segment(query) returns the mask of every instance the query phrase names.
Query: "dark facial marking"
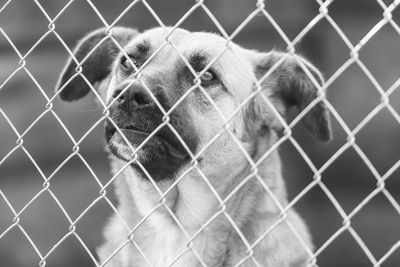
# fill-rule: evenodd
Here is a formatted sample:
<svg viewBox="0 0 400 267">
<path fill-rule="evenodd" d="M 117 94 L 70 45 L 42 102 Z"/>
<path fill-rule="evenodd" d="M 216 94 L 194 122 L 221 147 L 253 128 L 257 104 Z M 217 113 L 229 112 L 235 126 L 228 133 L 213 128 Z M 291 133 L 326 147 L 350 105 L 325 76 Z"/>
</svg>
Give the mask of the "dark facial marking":
<svg viewBox="0 0 400 267">
<path fill-rule="evenodd" d="M 207 92 L 207 93 L 214 102 L 221 96 L 228 92 L 225 87 L 220 78 L 221 77 L 212 64 L 207 70 L 208 73 L 205 75 L 211 75 L 213 79 L 209 80 L 203 79 L 200 76 L 201 86 L 203 89 L 198 88 L 194 89 L 193 93 L 188 96 L 191 100 L 191 104 L 194 104 L 196 108 L 204 112 L 208 109 L 213 108 L 208 98 L 203 91 Z M 181 61 L 178 65 L 175 82 L 175 88 L 180 88 L 182 94 L 191 88 L 192 88 L 195 83 L 195 77 L 185 62 Z M 209 64 L 209 57 L 203 53 L 199 52 L 195 52 L 188 56 L 188 61 L 192 67 L 197 73 L 203 71 L 205 67 Z"/>
<path fill-rule="evenodd" d="M 164 126 L 143 146 L 142 151 L 143 157 L 139 157 L 139 161 L 150 175 L 157 181 L 175 177 L 177 172 L 190 162 L 190 158 L 188 153 L 175 135 L 168 126 Z M 156 105 L 151 105 L 141 108 L 134 108 L 130 110 L 122 109 L 118 104 L 110 107 L 110 116 L 112 119 L 123 132 L 126 137 L 133 146 L 139 146 L 162 122 L 163 114 Z M 180 135 L 193 154 L 196 150 L 198 141 L 191 125 L 191 120 L 183 105 L 179 105 L 170 115 L 170 123 Z M 163 91 L 157 91 L 155 96 L 167 111 L 171 105 L 167 97 Z M 116 133 L 115 129 L 110 122 L 106 122 L 105 129 L 106 141 L 109 142 Z M 118 157 L 124 160 L 128 160 L 119 155 L 117 150 L 111 143 L 110 150 Z M 132 166 L 140 172 L 145 179 L 146 177 L 139 166 L 132 164 Z"/>
<path fill-rule="evenodd" d="M 199 52 L 196 52 L 189 56 L 188 61 L 195 71 L 199 72 L 204 69 L 205 66 L 206 68 L 207 62 L 207 57 Z"/>
<path fill-rule="evenodd" d="M 199 78 L 201 82 L 201 86 L 205 89 L 216 89 L 216 88 L 225 90 L 225 85 L 224 87 L 219 77 L 220 76 L 213 66 L 209 66 L 205 71 L 202 77 Z M 189 88 L 193 86 L 195 82 L 195 76 L 190 69 L 185 63 L 186 62 L 181 61 L 178 67 L 177 76 L 177 84 L 184 88 Z M 195 72 L 198 73 L 202 72 L 206 68 L 209 63 L 208 56 L 199 52 L 193 52 L 188 58 L 188 62 Z M 212 79 L 206 79 L 206 77 L 211 78 Z M 202 78 L 204 75 L 204 79 Z"/>
<path fill-rule="evenodd" d="M 148 54 L 149 52 L 151 47 L 150 43 L 146 40 L 145 40 L 141 43 L 136 44 L 136 46 L 138 53 L 143 54 L 149 55 Z"/>
<path fill-rule="evenodd" d="M 131 50 L 130 53 L 135 60 L 137 61 L 139 66 L 141 66 L 147 59 L 150 55 L 151 50 L 150 52 L 151 47 L 149 42 L 145 41 L 142 42 L 137 44 L 136 44 L 135 48 L 132 52 Z"/>
<path fill-rule="evenodd" d="M 139 43 L 134 46 L 132 51 L 127 51 L 126 53 L 130 59 L 131 60 L 127 59 L 124 54 L 121 53 L 119 62 L 120 64 L 119 70 L 123 77 L 127 77 L 135 73 L 135 69 L 131 66 L 130 60 L 137 68 L 140 68 L 146 61 L 150 54 L 150 44 L 146 41 L 141 42 L 143 43 Z"/>
</svg>

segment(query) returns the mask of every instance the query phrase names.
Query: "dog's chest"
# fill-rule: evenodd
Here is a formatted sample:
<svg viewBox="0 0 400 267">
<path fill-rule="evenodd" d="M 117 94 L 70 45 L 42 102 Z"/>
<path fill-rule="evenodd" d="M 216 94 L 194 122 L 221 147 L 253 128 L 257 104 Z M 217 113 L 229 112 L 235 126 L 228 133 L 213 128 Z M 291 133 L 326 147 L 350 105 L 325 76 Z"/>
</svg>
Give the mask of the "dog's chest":
<svg viewBox="0 0 400 267">
<path fill-rule="evenodd" d="M 157 267 L 163 267 L 172 265 L 177 267 L 200 266 L 199 262 L 196 257 L 189 248 L 188 242 L 185 236 L 177 229 L 173 230 L 169 227 L 163 231 L 158 231 L 149 236 L 145 240 L 141 239 L 140 245 L 152 266 Z M 205 246 L 206 244 L 195 243 L 197 248 Z M 146 262 L 142 264 L 137 266 L 147 266 Z"/>
<path fill-rule="evenodd" d="M 172 266 L 179 267 L 192 267 L 203 266 L 200 260 L 208 266 L 212 266 L 216 267 L 221 265 L 225 260 L 227 249 L 227 243 L 222 241 L 226 240 L 226 231 L 221 230 L 215 233 L 208 228 L 198 232 L 199 229 L 188 229 L 186 223 L 182 223 L 180 227 L 164 213 L 159 213 L 155 212 L 148 218 L 148 222 L 145 227 L 140 228 L 135 241 L 146 256 L 151 266 L 158 267 Z M 136 253 L 138 257 L 128 266 L 148 266 L 144 259 L 140 254 Z M 141 263 L 136 262 L 139 256 Z M 194 241 L 189 239 L 195 235 Z M 185 234 L 181 228 L 181 227 L 184 228 Z"/>
</svg>

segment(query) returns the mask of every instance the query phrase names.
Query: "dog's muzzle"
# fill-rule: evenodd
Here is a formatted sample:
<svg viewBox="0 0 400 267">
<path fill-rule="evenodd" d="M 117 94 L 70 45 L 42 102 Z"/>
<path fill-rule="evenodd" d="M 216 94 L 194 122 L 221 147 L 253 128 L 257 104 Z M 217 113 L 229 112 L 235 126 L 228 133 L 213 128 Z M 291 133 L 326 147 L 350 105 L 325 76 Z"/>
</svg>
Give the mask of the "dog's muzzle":
<svg viewBox="0 0 400 267">
<path fill-rule="evenodd" d="M 115 103 L 110 108 L 110 119 L 113 121 L 107 120 L 105 124 L 105 135 L 106 141 L 111 152 L 119 158 L 128 162 L 132 160 L 136 154 L 139 163 L 132 162 L 132 166 L 143 172 L 145 178 L 148 174 L 155 180 L 159 180 L 171 177 L 185 164 L 191 161 L 187 151 L 167 125 L 161 127 L 163 114 L 158 107 L 152 98 L 141 85 L 134 84 L 121 95 L 122 90 L 115 89 L 114 98 L 118 98 Z M 167 106 L 166 97 L 159 93 L 156 98 L 163 106 Z M 172 126 L 175 117 L 179 121 L 179 116 L 175 111 L 176 115 L 171 113 L 170 120 Z M 194 143 L 189 140 L 188 143 Z"/>
</svg>

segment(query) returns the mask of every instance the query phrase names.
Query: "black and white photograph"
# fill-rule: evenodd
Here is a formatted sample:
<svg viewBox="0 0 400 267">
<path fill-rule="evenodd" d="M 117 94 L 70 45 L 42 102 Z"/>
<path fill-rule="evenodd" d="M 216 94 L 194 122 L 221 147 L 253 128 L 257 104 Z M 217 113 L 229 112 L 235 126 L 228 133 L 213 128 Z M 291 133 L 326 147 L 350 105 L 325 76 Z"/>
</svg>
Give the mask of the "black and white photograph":
<svg viewBox="0 0 400 267">
<path fill-rule="evenodd" d="M 399 267 L 400 262 L 400 0 L 34 0 L 0 0 L 0 267 Z"/>
</svg>

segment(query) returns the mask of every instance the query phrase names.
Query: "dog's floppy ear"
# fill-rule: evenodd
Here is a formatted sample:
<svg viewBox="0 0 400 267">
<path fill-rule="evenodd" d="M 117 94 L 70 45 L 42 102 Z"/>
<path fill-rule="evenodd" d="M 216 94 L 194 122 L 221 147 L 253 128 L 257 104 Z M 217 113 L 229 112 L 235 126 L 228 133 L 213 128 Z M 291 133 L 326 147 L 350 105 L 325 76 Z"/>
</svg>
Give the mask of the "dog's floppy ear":
<svg viewBox="0 0 400 267">
<path fill-rule="evenodd" d="M 92 85 L 105 79 L 109 74 L 111 70 L 111 66 L 115 58 L 118 54 L 119 50 L 117 46 L 111 38 L 108 38 L 97 47 L 84 62 L 82 66 L 82 73 Z M 75 58 L 80 62 L 85 58 L 88 54 L 106 35 L 106 27 L 92 32 L 87 35 L 78 43 L 73 52 Z M 72 101 L 84 97 L 90 90 L 90 88 L 86 82 L 78 75 L 65 86 L 60 93 L 61 100 Z M 136 30 L 130 28 L 120 27 L 114 27 L 112 30 L 112 36 L 119 44 L 122 47 L 138 33 Z M 76 65 L 75 61 L 69 58 L 56 86 L 56 91 L 60 90 L 64 85 L 76 72 Z"/>
<path fill-rule="evenodd" d="M 300 111 L 307 107 L 314 99 L 318 97 L 318 90 L 308 74 L 311 74 L 320 86 L 324 82 L 321 73 L 309 62 L 298 55 L 286 54 L 282 52 L 272 51 L 268 53 L 259 53 L 254 57 L 256 77 L 260 80 L 270 70 L 270 74 L 261 83 L 263 93 L 271 102 L 281 115 L 285 116 L 287 112 L 290 108 L 295 106 Z M 322 141 L 329 141 L 332 135 L 329 112 L 324 102 L 318 102 L 303 116 L 302 121 L 309 132 L 318 139 Z M 282 127 L 281 123 L 277 121 L 276 116 L 271 115 L 271 110 L 267 107 L 267 103 L 261 99 L 255 99 L 255 113 L 262 118 L 268 118 L 263 122 L 271 124 L 276 127 Z M 308 70 L 306 73 L 305 68 Z"/>
</svg>

